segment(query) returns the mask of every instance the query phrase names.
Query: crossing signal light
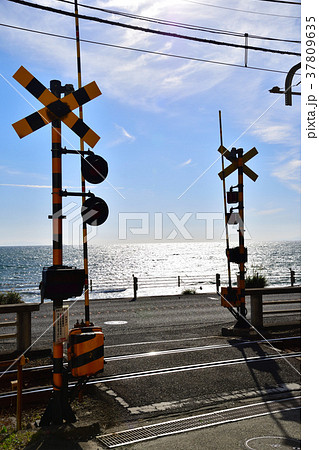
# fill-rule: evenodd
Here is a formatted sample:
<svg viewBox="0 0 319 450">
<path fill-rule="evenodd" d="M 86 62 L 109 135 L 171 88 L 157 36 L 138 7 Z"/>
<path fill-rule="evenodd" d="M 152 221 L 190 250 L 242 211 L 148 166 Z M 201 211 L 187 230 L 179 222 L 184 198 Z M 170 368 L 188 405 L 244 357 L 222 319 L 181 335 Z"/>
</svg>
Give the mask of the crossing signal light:
<svg viewBox="0 0 319 450">
<path fill-rule="evenodd" d="M 92 196 L 85 200 L 82 206 L 81 213 L 83 218 L 83 222 L 89 225 L 94 226 L 98 226 L 102 224 L 107 220 L 109 213 L 109 209 L 105 201 L 97 196 Z"/>
<path fill-rule="evenodd" d="M 226 254 L 228 257 L 230 262 L 236 263 L 238 264 L 247 262 L 247 249 L 248 248 L 244 247 L 244 252 L 242 255 L 240 252 L 240 247 L 236 247 L 234 248 L 226 249 Z"/>
<path fill-rule="evenodd" d="M 238 191 L 233 191 L 231 187 L 231 190 L 227 192 L 227 203 L 229 204 L 238 203 L 239 199 Z"/>
<path fill-rule="evenodd" d="M 89 183 L 94 184 L 98 184 L 104 181 L 108 174 L 108 165 L 106 161 L 99 155 L 92 154 L 83 159 L 82 160 L 82 175 Z"/>
<path fill-rule="evenodd" d="M 104 223 L 107 219 L 109 214 L 109 210 L 106 202 L 102 199 L 93 195 L 86 199 L 82 206 L 81 212 L 84 223 L 93 226 L 98 226 Z M 108 164 L 101 156 L 91 153 L 84 159 L 82 158 L 81 168 L 82 174 L 85 180 L 92 184 L 98 184 L 104 181 L 108 174 Z"/>
</svg>

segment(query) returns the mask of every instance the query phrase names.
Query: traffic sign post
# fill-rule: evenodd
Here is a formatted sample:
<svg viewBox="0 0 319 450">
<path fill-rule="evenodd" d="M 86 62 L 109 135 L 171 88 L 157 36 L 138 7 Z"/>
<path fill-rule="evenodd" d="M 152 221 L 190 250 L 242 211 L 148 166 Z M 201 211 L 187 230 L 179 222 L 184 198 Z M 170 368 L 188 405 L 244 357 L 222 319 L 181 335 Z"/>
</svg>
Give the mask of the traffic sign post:
<svg viewBox="0 0 319 450">
<path fill-rule="evenodd" d="M 41 299 L 48 298 L 53 300 L 53 392 L 47 408 L 40 421 L 40 426 L 75 422 L 76 418 L 68 402 L 68 372 L 63 366 L 63 341 L 59 328 L 61 324 L 61 311 L 64 311 L 63 300 L 74 296 L 78 296 L 82 294 L 85 282 L 87 271 L 70 267 L 63 266 L 62 220 L 66 217 L 62 216 L 62 197 L 69 195 L 79 195 L 83 197 L 82 215 L 84 225 L 100 225 L 108 218 L 108 207 L 104 201 L 90 193 L 70 193 L 62 190 L 62 154 L 71 153 L 78 153 L 84 159 L 84 153 L 88 153 L 83 174 L 92 183 L 100 183 L 106 178 L 108 170 L 106 161 L 91 151 L 81 153 L 77 151 L 62 149 L 61 140 L 61 123 L 65 124 L 87 144 L 94 148 L 100 137 L 84 123 L 82 119 L 77 117 L 72 111 L 102 94 L 94 81 L 84 87 L 74 91 L 73 86 L 69 84 L 62 86 L 60 80 L 52 80 L 48 89 L 29 72 L 22 65 L 13 77 L 45 106 L 42 109 L 13 124 L 15 130 L 20 138 L 24 137 L 49 123 L 52 123 L 52 215 L 48 217 L 52 219 L 53 241 L 53 266 L 43 269 L 41 288 Z M 94 325 L 89 322 L 88 306 L 86 302 L 85 307 L 86 325 Z M 88 376 L 95 372 L 91 367 Z M 101 370 L 100 363 L 96 369 Z M 103 334 L 101 328 L 98 335 Z M 81 163 L 81 173 L 83 167 Z M 87 259 L 83 262 L 87 264 Z M 87 328 L 83 328 L 84 333 Z"/>
<path fill-rule="evenodd" d="M 222 144 L 218 150 L 225 157 L 232 163 L 225 169 L 223 164 L 222 171 L 218 174 L 224 185 L 226 177 L 238 170 L 238 182 L 237 186 L 232 186 L 227 193 L 227 199 L 224 187 L 224 201 L 230 204 L 237 204 L 237 207 L 232 207 L 229 214 L 225 210 L 226 232 L 228 236 L 227 230 L 228 224 L 238 224 L 239 242 L 239 246 L 234 248 L 230 248 L 227 242 L 226 255 L 229 268 L 231 262 L 238 264 L 239 272 L 237 279 L 237 289 L 233 288 L 230 280 L 228 287 L 221 287 L 221 305 L 229 309 L 237 320 L 235 327 L 240 328 L 247 328 L 249 325 L 245 318 L 247 314 L 245 303 L 245 264 L 247 261 L 247 251 L 244 240 L 244 210 L 243 175 L 246 174 L 252 181 L 256 181 L 258 175 L 248 167 L 245 163 L 258 153 L 255 147 L 244 154 L 242 148 L 233 148 L 229 152 Z M 234 208 L 238 210 L 238 214 L 233 213 Z M 237 307 L 237 312 L 234 311 L 233 307 Z"/>
</svg>

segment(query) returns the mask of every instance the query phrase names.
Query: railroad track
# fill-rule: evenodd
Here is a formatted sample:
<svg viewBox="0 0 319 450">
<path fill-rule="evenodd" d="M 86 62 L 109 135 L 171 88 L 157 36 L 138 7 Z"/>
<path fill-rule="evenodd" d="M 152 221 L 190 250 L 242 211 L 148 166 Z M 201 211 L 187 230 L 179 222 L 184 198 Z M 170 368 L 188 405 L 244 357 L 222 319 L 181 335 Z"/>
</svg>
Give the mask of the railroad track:
<svg viewBox="0 0 319 450">
<path fill-rule="evenodd" d="M 180 372 L 206 369 L 220 367 L 227 367 L 240 364 L 248 364 L 269 361 L 278 359 L 283 357 L 280 355 L 269 355 L 267 356 L 258 356 L 246 358 L 238 358 L 229 360 L 215 361 L 207 363 L 178 366 L 152 370 L 120 374 L 107 377 L 97 377 L 88 381 L 86 384 L 89 385 L 101 383 L 108 383 L 121 380 L 121 381 L 136 378 L 155 376 Z M 44 397 L 47 397 L 52 390 L 52 386 L 43 386 L 35 388 L 31 388 L 23 390 L 23 396 L 31 398 L 34 394 L 38 398 L 42 393 Z M 0 395 L 0 402 L 10 399 L 16 397 L 16 392 L 6 392 Z M 295 358 L 301 356 L 301 352 L 285 354 L 285 358 Z M 76 383 L 74 382 L 69 383 L 69 388 L 75 387 Z"/>
<path fill-rule="evenodd" d="M 134 353 L 122 355 L 106 357 L 104 358 L 104 362 L 106 363 L 114 361 L 125 360 L 140 358 L 147 358 L 164 355 L 203 351 L 225 348 L 231 348 L 245 346 L 249 344 L 254 345 L 269 343 L 275 347 L 277 344 L 281 347 L 289 342 L 295 342 L 300 341 L 301 337 L 299 336 L 293 336 L 295 337 L 275 338 L 266 340 L 254 340 L 256 341 L 249 340 L 231 344 L 226 343 L 224 344 L 217 344 L 191 347 L 177 348 L 166 350 L 153 351 L 149 352 Z M 40 366 L 28 367 L 23 370 L 24 375 L 33 372 L 39 373 L 52 370 L 52 365 L 44 365 Z M 16 376 L 17 370 L 8 370 L 0 373 L 0 379 L 5 376 Z M 129 344 L 120 344 L 119 346 L 141 345 L 145 343 L 131 343 Z M 159 342 L 172 342 L 170 341 L 156 341 Z M 150 344 L 153 342 L 148 342 L 144 344 Z M 105 346 L 106 348 L 110 346 Z M 112 346 L 113 348 L 117 346 Z"/>
<path fill-rule="evenodd" d="M 213 370 L 219 368 L 230 368 L 244 364 L 248 365 L 252 364 L 265 363 L 280 359 L 284 356 L 279 351 L 269 355 L 262 355 L 238 358 L 233 358 L 202 363 L 185 364 L 140 371 L 135 371 L 105 376 L 104 375 L 90 379 L 86 385 L 92 385 L 102 383 L 109 383 L 134 379 L 159 376 L 163 375 L 209 369 Z M 263 340 L 247 340 L 241 341 L 231 344 L 227 343 L 187 347 L 177 348 L 147 352 L 132 353 L 120 355 L 105 357 L 105 363 L 155 357 L 162 356 L 195 352 L 202 352 L 221 349 L 239 347 L 248 345 L 252 346 L 266 343 L 274 348 L 278 346 L 295 344 L 300 341 L 300 335 L 295 337 L 277 338 L 270 339 L 266 342 Z M 43 365 L 23 369 L 23 378 L 28 383 L 34 383 L 35 375 L 38 383 L 40 379 L 47 382 L 41 386 L 34 386 L 23 389 L 23 399 L 28 403 L 43 401 L 50 397 L 52 390 L 51 381 L 52 365 Z M 4 406 L 15 402 L 16 392 L 2 392 L 0 395 L 0 403 Z M 9 371 L 0 373 L 0 381 L 16 379 L 16 370 L 7 370 Z M 300 351 L 284 353 L 285 359 L 295 358 L 299 358 L 301 355 Z M 69 384 L 70 389 L 76 386 L 76 381 L 70 381 Z M 139 346 L 144 343 L 134 343 Z M 157 341 L 165 343 L 170 341 Z M 127 344 L 119 344 L 119 346 L 124 346 Z"/>
</svg>

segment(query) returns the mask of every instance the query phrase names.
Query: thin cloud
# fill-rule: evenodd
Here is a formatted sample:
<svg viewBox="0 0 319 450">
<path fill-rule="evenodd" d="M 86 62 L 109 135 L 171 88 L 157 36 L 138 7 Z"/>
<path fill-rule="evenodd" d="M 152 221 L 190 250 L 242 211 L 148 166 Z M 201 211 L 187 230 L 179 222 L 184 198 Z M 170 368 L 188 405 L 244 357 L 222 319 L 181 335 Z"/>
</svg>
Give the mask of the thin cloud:
<svg viewBox="0 0 319 450">
<path fill-rule="evenodd" d="M 30 188 L 45 189 L 52 188 L 52 186 L 44 185 L 33 185 L 17 184 L 1 183 L 0 186 L 11 187 L 17 187 Z"/>
<path fill-rule="evenodd" d="M 0 186 L 9 187 L 20 187 L 27 188 L 46 189 L 52 189 L 52 186 L 50 185 L 39 185 L 21 184 L 16 184 L 4 183 L 0 183 Z M 68 189 L 81 189 L 81 187 L 79 186 L 63 186 L 63 188 Z M 90 186 L 90 189 L 94 189 L 95 186 Z"/>
<path fill-rule="evenodd" d="M 115 147 L 115 146 L 123 144 L 125 142 L 133 142 L 136 140 L 135 136 L 134 136 L 127 131 L 124 127 L 117 124 L 114 124 L 119 133 L 116 134 L 119 136 L 112 141 L 108 144 L 108 147 Z"/>
<path fill-rule="evenodd" d="M 120 129 L 121 132 L 123 136 L 131 141 L 135 141 L 135 137 L 133 135 L 129 134 L 127 130 L 123 127 L 118 125 L 115 126 L 119 129 Z"/>
<path fill-rule="evenodd" d="M 192 160 L 191 158 L 186 161 L 180 164 L 180 167 L 184 167 L 190 164 L 191 164 Z"/>
<path fill-rule="evenodd" d="M 263 142 L 268 143 L 280 143 L 284 141 L 290 140 L 292 128 L 291 124 L 275 124 L 266 126 L 262 123 L 260 123 L 255 125 L 254 129 L 252 130 L 252 134 L 258 136 Z"/>
<path fill-rule="evenodd" d="M 104 48 L 94 45 L 82 44 L 83 59 L 86 63 L 86 74 L 88 78 L 96 79 L 103 92 L 124 102 L 147 108 L 157 108 L 159 99 L 173 100 L 209 90 L 222 82 L 233 72 L 233 68 L 185 61 L 145 54 L 139 54 L 126 50 Z M 88 40 L 94 33 L 94 40 L 131 47 L 139 47 L 153 51 L 166 51 L 191 57 L 242 64 L 244 50 L 228 48 L 226 53 L 224 47 L 184 42 L 172 37 L 163 37 L 117 27 L 98 26 L 82 20 L 81 37 Z M 176 5 L 164 0 L 151 2 L 147 1 L 134 2 L 107 2 L 105 6 L 114 7 L 147 17 L 175 17 L 177 22 L 196 23 L 201 26 L 211 26 L 211 16 L 203 6 L 194 4 Z M 35 23 L 40 22 L 45 30 L 54 33 L 57 28 L 63 28 L 70 37 L 74 33 L 72 21 L 62 16 L 55 15 L 54 19 L 41 11 L 15 5 L 7 8 L 3 19 L 18 26 L 27 26 L 31 20 Z M 9 33 L 6 29 L 6 44 L 32 55 L 33 60 L 43 63 L 53 64 L 51 56 L 57 45 L 56 39 L 49 37 L 39 39 L 38 35 L 16 31 Z M 74 43 L 65 41 L 63 45 L 64 51 L 56 54 L 54 61 L 54 69 L 58 74 L 62 71 L 69 76 L 73 73 L 69 62 L 74 56 Z M 223 22 L 223 28 L 233 28 L 235 11 L 231 16 L 222 10 L 214 10 L 214 20 Z M 265 16 L 259 32 L 268 35 L 276 34 L 279 25 L 270 17 Z M 262 66 L 271 66 L 275 56 L 250 52 L 255 65 L 262 61 Z M 255 19 L 238 13 L 240 28 L 245 31 L 250 29 Z M 282 23 L 281 32 L 291 33 L 291 24 Z M 281 54 L 280 65 L 284 66 L 286 58 Z M 136 21 L 126 18 L 127 23 L 136 25 Z M 235 40 L 224 36 L 223 40 Z M 99 1 L 91 4 L 99 5 Z M 22 38 L 25 45 L 21 46 Z"/>
<path fill-rule="evenodd" d="M 284 210 L 284 208 L 275 208 L 273 209 L 263 210 L 259 211 L 255 211 L 254 214 L 262 216 L 271 215 L 277 214 L 278 213 Z"/>
<path fill-rule="evenodd" d="M 13 168 L 7 166 L 1 165 L 0 167 L 0 171 L 8 175 L 17 176 L 21 177 L 22 176 L 35 177 L 39 179 L 41 179 L 48 178 L 43 176 L 43 175 L 38 173 L 34 173 L 23 171 Z"/>
<path fill-rule="evenodd" d="M 299 192 L 301 191 L 300 182 L 301 176 L 300 171 L 301 163 L 300 159 L 293 159 L 278 167 L 277 169 L 272 172 L 272 176 L 277 178 L 286 185 L 290 188 Z"/>
</svg>

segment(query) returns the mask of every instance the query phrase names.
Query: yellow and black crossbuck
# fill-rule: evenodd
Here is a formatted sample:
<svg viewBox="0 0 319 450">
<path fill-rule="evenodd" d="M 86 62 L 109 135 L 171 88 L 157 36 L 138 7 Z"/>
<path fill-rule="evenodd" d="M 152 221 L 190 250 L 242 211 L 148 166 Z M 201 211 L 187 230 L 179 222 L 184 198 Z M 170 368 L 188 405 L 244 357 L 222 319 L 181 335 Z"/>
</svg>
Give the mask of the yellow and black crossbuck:
<svg viewBox="0 0 319 450">
<path fill-rule="evenodd" d="M 231 164 L 226 168 L 218 174 L 221 179 L 222 180 L 232 173 L 237 169 L 238 165 L 238 160 L 233 158 L 230 152 L 222 145 L 221 145 L 218 150 L 222 155 L 226 157 L 232 164 Z M 243 171 L 248 177 L 252 179 L 252 181 L 257 181 L 258 176 L 255 172 L 245 165 L 245 163 L 258 154 L 258 150 L 254 147 L 243 155 Z"/>
<path fill-rule="evenodd" d="M 12 77 L 17 81 L 42 103 L 45 107 L 13 124 L 13 127 L 20 138 L 22 138 L 51 122 L 57 119 L 62 121 L 66 125 L 85 142 L 92 148 L 96 145 L 100 137 L 84 123 L 82 119 L 78 118 L 72 111 L 100 95 L 102 95 L 96 83 L 92 82 L 85 86 L 65 96 L 61 99 L 58 98 L 29 72 L 22 65 Z"/>
</svg>

